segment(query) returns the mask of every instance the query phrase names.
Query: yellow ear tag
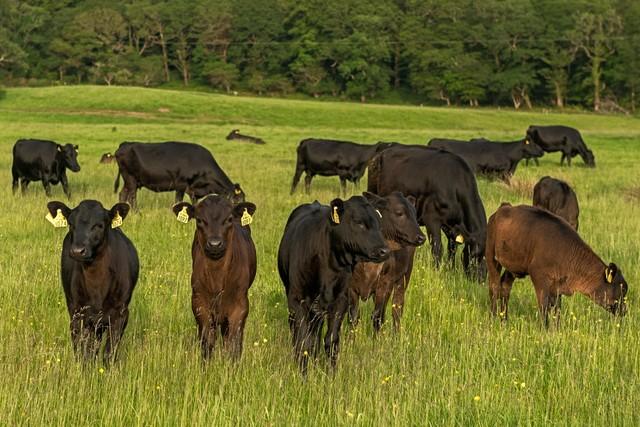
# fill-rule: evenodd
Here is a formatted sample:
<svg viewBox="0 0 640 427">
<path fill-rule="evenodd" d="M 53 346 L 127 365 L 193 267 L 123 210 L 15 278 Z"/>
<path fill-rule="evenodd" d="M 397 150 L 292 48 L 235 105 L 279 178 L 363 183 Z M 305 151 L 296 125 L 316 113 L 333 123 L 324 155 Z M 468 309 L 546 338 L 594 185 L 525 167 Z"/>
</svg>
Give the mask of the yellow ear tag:
<svg viewBox="0 0 640 427">
<path fill-rule="evenodd" d="M 607 267 L 606 269 L 605 267 L 605 275 L 607 283 L 611 284 L 613 281 L 613 274 L 611 270 Z"/>
<path fill-rule="evenodd" d="M 241 190 L 237 188 L 234 190 L 234 194 L 237 195 L 241 194 Z"/>
<path fill-rule="evenodd" d="M 67 227 L 67 222 L 66 218 L 62 215 L 61 209 L 58 209 L 56 214 L 56 218 L 52 217 L 51 213 L 48 213 L 45 217 L 54 227 L 58 228 Z"/>
<path fill-rule="evenodd" d="M 332 217 L 332 221 L 337 224 L 340 224 L 340 218 L 338 212 L 337 213 L 338 207 L 334 205 L 333 210 Z"/>
<path fill-rule="evenodd" d="M 248 213 L 247 209 L 244 209 L 241 219 L 241 225 L 244 226 L 248 225 L 252 223 L 252 216 Z"/>
<path fill-rule="evenodd" d="M 455 241 L 456 242 L 460 244 L 464 243 L 464 237 L 460 234 L 456 236 Z"/>
<path fill-rule="evenodd" d="M 177 214 L 177 220 L 182 223 L 188 223 L 189 219 L 189 216 L 187 212 L 187 206 L 183 206 L 182 210 Z"/>
<path fill-rule="evenodd" d="M 527 145 L 531 143 L 527 140 L 525 140 L 525 144 L 527 144 Z"/>
<path fill-rule="evenodd" d="M 123 221 L 123 219 L 120 215 L 118 211 L 116 211 L 116 214 L 112 220 L 111 227 L 112 228 L 116 228 L 122 225 Z"/>
</svg>

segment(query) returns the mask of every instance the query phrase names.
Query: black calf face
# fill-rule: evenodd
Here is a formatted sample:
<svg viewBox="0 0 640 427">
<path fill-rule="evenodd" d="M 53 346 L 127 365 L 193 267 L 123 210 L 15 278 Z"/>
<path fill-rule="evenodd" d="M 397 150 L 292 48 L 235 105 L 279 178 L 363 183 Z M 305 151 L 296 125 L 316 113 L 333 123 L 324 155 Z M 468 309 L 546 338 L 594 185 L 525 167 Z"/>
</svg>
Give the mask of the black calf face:
<svg viewBox="0 0 640 427">
<path fill-rule="evenodd" d="M 227 135 L 226 139 L 228 140 L 232 140 L 239 132 L 239 129 L 234 129 Z"/>
<path fill-rule="evenodd" d="M 610 263 L 605 269 L 603 277 L 603 286 L 600 288 L 604 291 L 598 296 L 600 300 L 597 302 L 609 311 L 614 314 L 622 316 L 626 315 L 626 296 L 628 289 L 628 285 L 621 272 L 614 263 Z"/>
<path fill-rule="evenodd" d="M 383 235 L 386 239 L 394 241 L 402 246 L 420 246 L 425 242 L 426 238 L 423 232 L 421 231 L 417 222 L 416 211 L 414 206 L 415 200 L 412 196 L 405 198 L 401 192 L 394 192 L 383 198 L 368 192 L 362 194 L 381 214 L 381 227 Z"/>
<path fill-rule="evenodd" d="M 585 153 L 580 155 L 582 158 L 585 164 L 589 167 L 594 167 L 596 166 L 595 161 L 595 157 L 592 151 L 588 149 L 587 149 Z"/>
<path fill-rule="evenodd" d="M 357 261 L 381 262 L 389 257 L 390 251 L 383 238 L 380 227 L 380 217 L 374 208 L 364 197 L 354 196 L 348 200 L 334 199 L 331 203 L 331 219 L 334 227 L 332 231 L 346 249 L 355 255 Z"/>
<path fill-rule="evenodd" d="M 129 205 L 125 203 L 118 203 L 109 210 L 105 209 L 100 202 L 93 200 L 84 200 L 75 209 L 71 209 L 61 202 L 55 201 L 49 203 L 47 207 L 52 216 L 56 218 L 58 209 L 68 222 L 71 244 L 68 255 L 75 260 L 83 262 L 91 262 L 98 254 L 100 248 L 105 240 L 110 228 L 119 226 L 127 215 L 129 211 Z"/>
<path fill-rule="evenodd" d="M 542 148 L 534 142 L 532 142 L 526 139 L 522 142 L 523 152 L 523 158 L 535 158 L 543 156 L 544 152 Z"/>
<path fill-rule="evenodd" d="M 78 149 L 77 145 L 67 144 L 63 146 L 58 146 L 58 150 L 61 154 L 64 160 L 65 165 L 73 172 L 80 172 L 80 166 L 77 160 Z"/>
<path fill-rule="evenodd" d="M 194 206 L 186 202 L 182 202 L 174 205 L 173 210 L 180 220 L 180 212 L 189 216 L 184 219 L 189 220 L 195 217 L 197 229 L 196 236 L 200 245 L 206 256 L 214 260 L 220 259 L 225 255 L 230 235 L 234 222 L 240 222 L 246 209 L 248 215 L 253 215 L 256 209 L 255 205 L 251 203 L 241 203 L 234 205 L 225 197 L 218 195 L 211 195 L 202 200 Z"/>
</svg>

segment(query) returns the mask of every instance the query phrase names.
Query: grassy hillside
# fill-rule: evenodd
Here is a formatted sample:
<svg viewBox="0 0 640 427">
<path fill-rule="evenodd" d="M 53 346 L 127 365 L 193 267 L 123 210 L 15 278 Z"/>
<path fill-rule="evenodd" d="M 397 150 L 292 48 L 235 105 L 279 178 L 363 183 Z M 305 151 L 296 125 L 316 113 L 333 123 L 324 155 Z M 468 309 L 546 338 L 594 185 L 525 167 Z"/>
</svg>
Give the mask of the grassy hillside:
<svg viewBox="0 0 640 427">
<path fill-rule="evenodd" d="M 636 309 L 640 259 L 637 240 L 640 233 L 639 204 L 640 119 L 615 116 L 517 113 L 510 111 L 420 108 L 246 98 L 147 89 L 85 86 L 9 90 L 0 104 L 0 168 L 4 184 L 0 190 L 0 339 L 0 424 L 107 425 L 353 425 L 582 425 L 589 424 L 638 425 L 637 403 L 640 392 L 640 317 Z M 433 270 L 428 247 L 419 248 L 400 335 L 386 325 L 381 336 L 373 340 L 370 322 L 371 302 L 361 306 L 363 322 L 355 333 L 345 334 L 337 374 L 329 375 L 322 358 L 303 381 L 292 360 L 284 292 L 276 271 L 276 250 L 287 216 L 296 205 L 316 199 L 326 203 L 338 194 L 338 178 L 315 178 L 311 195 L 288 195 L 298 140 L 312 136 L 371 142 L 382 140 L 421 143 L 435 136 L 517 139 L 532 124 L 569 124 L 580 129 L 596 156 L 597 169 L 586 169 L 577 157 L 573 168 L 559 168 L 559 154 L 544 156 L 539 167 L 519 167 L 512 186 L 480 180 L 479 185 L 488 216 L 502 201 L 529 203 L 533 185 L 541 176 L 550 175 L 569 181 L 576 189 L 581 207 L 581 235 L 605 261 L 618 263 L 630 285 L 628 316 L 620 322 L 579 294 L 563 300 L 563 322 L 559 330 L 543 331 L 538 321 L 534 294 L 529 280 L 518 280 L 512 293 L 509 323 L 501 324 L 488 317 L 488 289 L 466 280 L 459 271 Z M 53 228 L 44 220 L 47 199 L 40 183 L 32 183 L 25 197 L 11 195 L 10 184 L 11 146 L 23 136 L 80 144 L 81 173 L 69 175 L 73 207 L 84 198 L 96 198 L 109 207 L 118 199 L 112 190 L 117 168 L 98 164 L 101 153 L 114 150 L 123 140 L 180 140 L 197 142 L 209 148 L 230 177 L 243 185 L 248 198 L 258 206 L 252 229 L 258 253 L 258 275 L 250 293 L 250 312 L 245 333 L 245 353 L 236 367 L 219 354 L 205 367 L 201 362 L 190 305 L 190 248 L 194 226 L 177 223 L 169 210 L 174 194 L 139 191 L 139 212 L 127 218 L 122 229 L 136 244 L 141 260 L 141 277 L 133 297 L 130 320 L 118 364 L 105 372 L 100 365 L 81 366 L 73 360 L 59 272 L 59 254 L 65 231 Z M 268 145 L 258 146 L 225 141 L 226 134 L 235 127 L 266 140 Z M 60 186 L 54 188 L 53 199 L 65 200 Z"/>
</svg>

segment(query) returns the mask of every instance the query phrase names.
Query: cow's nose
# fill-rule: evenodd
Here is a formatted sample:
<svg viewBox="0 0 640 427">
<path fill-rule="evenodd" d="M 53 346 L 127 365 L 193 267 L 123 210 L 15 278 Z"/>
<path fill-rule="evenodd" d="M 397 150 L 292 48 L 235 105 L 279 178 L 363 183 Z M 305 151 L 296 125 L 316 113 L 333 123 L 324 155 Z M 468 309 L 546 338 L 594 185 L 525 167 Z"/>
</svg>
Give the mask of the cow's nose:
<svg viewBox="0 0 640 427">
<path fill-rule="evenodd" d="M 87 249 L 85 247 L 77 246 L 72 246 L 70 251 L 72 256 L 77 257 L 83 258 L 86 257 L 87 253 Z"/>
<path fill-rule="evenodd" d="M 416 242 L 418 245 L 422 245 L 426 240 L 426 236 L 424 234 L 420 233 L 421 234 L 418 234 L 416 238 Z"/>
<path fill-rule="evenodd" d="M 207 241 L 207 246 L 211 249 L 215 249 L 213 250 L 220 249 L 222 246 L 222 240 L 220 239 L 211 239 Z"/>
</svg>

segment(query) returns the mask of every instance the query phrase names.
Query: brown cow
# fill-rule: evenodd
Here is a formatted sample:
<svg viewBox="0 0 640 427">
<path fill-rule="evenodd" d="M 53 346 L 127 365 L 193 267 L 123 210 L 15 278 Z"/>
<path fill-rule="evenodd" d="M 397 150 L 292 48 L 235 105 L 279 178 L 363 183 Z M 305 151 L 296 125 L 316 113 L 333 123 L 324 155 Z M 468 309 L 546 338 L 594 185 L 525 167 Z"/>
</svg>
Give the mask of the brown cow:
<svg viewBox="0 0 640 427">
<path fill-rule="evenodd" d="M 107 152 L 102 155 L 99 162 L 101 164 L 109 164 L 114 162 L 115 161 L 115 157 L 109 152 Z"/>
<path fill-rule="evenodd" d="M 256 206 L 245 201 L 234 206 L 228 198 L 218 195 L 209 195 L 195 205 L 185 202 L 174 204 L 173 211 L 178 220 L 185 223 L 195 217 L 197 226 L 192 245 L 192 254 L 193 268 L 191 279 L 192 291 L 192 308 L 198 327 L 203 356 L 207 360 L 214 350 L 217 334 L 221 333 L 224 347 L 234 359 L 239 359 L 242 351 L 243 332 L 249 309 L 248 291 L 256 275 L 256 253 L 249 226 Z"/>
<path fill-rule="evenodd" d="M 491 307 L 492 314 L 497 315 L 497 299 L 500 299 L 500 315 L 506 320 L 509 295 L 515 278 L 521 278 L 530 275 L 535 288 L 540 315 L 546 327 L 548 327 L 548 314 L 551 308 L 559 319 L 560 299 L 562 295 L 572 295 L 575 291 L 586 295 L 596 303 L 614 314 L 624 315 L 626 311 L 625 298 L 628 286 L 620 270 L 612 262 L 607 266 L 580 237 L 566 221 L 547 211 L 536 207 L 522 205 L 514 207 L 504 202 L 500 207 L 489 219 L 487 236 L 486 255 L 489 276 Z M 506 270 L 500 278 L 501 268 Z"/>
<path fill-rule="evenodd" d="M 349 285 L 349 316 L 352 327 L 358 323 L 358 307 L 359 299 L 366 301 L 375 294 L 375 307 L 372 317 L 374 330 L 378 333 L 383 323 L 387 304 L 393 292 L 392 312 L 395 330 L 399 330 L 404 301 L 404 295 L 409 282 L 412 270 L 415 247 L 423 244 L 426 238 L 418 226 L 414 205 L 416 199 L 411 196 L 405 197 L 399 192 L 393 192 L 383 198 L 370 193 L 363 193 L 369 202 L 375 206 L 380 212 L 382 233 L 387 245 L 392 251 L 390 257 L 382 263 L 362 262 L 358 263 L 354 269 Z"/>
<path fill-rule="evenodd" d="M 576 194 L 573 190 L 566 182 L 548 176 L 544 176 L 535 186 L 533 192 L 533 205 L 547 210 L 565 219 L 577 232 L 579 223 L 578 218 L 579 212 L 579 208 Z"/>
</svg>

